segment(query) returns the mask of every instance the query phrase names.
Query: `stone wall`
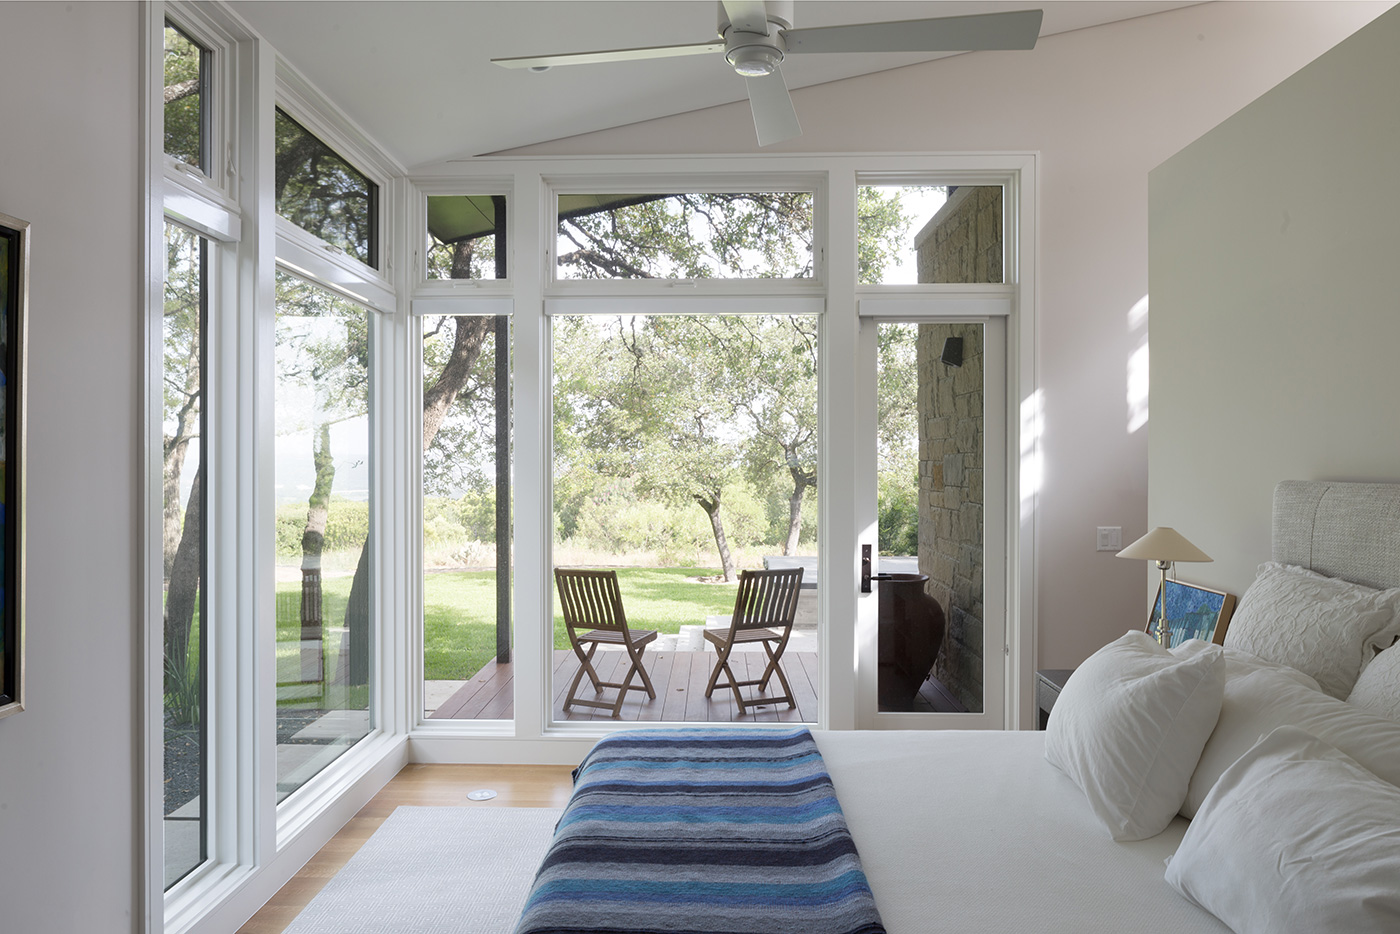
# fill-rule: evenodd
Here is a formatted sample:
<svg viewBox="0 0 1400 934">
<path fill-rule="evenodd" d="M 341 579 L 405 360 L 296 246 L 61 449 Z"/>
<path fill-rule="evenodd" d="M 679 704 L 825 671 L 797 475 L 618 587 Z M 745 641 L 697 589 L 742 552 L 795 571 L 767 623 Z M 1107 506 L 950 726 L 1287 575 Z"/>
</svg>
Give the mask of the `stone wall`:
<svg viewBox="0 0 1400 934">
<path fill-rule="evenodd" d="M 982 711 L 983 627 L 983 326 L 979 324 L 924 324 L 919 327 L 917 346 L 920 440 L 919 495 L 919 571 L 930 576 L 926 589 L 944 608 L 948 623 L 944 646 L 935 668 L 935 675 L 970 712 Z M 956 367 L 941 362 L 945 341 L 952 336 L 963 338 L 963 363 Z"/>
<path fill-rule="evenodd" d="M 918 282 L 923 283 L 1003 283 L 1002 190 L 1001 186 L 964 186 L 951 189 L 947 202 L 916 236 Z"/>
<path fill-rule="evenodd" d="M 926 589 L 944 608 L 949 627 L 933 674 L 971 712 L 983 711 L 983 618 L 983 505 L 984 405 L 983 328 L 982 324 L 937 323 L 920 325 L 917 343 L 919 386 L 919 571 L 930 576 Z M 1001 189 L 997 187 L 965 187 L 952 190 L 948 202 L 917 236 L 919 282 L 938 283 L 1002 282 Z M 941 361 L 947 339 L 962 338 L 962 363 L 958 367 Z"/>
</svg>

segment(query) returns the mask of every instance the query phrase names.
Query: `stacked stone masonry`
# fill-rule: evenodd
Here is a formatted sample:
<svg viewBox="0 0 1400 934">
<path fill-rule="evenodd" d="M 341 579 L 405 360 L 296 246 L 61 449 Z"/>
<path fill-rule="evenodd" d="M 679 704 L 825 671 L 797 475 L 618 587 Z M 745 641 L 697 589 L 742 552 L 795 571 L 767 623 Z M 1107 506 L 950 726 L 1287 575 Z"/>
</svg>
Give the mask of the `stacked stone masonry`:
<svg viewBox="0 0 1400 934">
<path fill-rule="evenodd" d="M 919 385 L 919 570 L 930 577 L 926 590 L 944 607 L 948 622 L 947 635 L 933 673 L 970 712 L 983 711 L 983 507 L 984 407 L 983 324 L 936 323 L 920 325 L 917 346 Z M 997 187 L 965 187 L 953 190 L 948 201 L 917 237 L 919 281 L 945 283 L 1002 282 L 1001 188 Z M 962 338 L 962 365 L 943 363 L 943 350 L 949 338 Z"/>
</svg>

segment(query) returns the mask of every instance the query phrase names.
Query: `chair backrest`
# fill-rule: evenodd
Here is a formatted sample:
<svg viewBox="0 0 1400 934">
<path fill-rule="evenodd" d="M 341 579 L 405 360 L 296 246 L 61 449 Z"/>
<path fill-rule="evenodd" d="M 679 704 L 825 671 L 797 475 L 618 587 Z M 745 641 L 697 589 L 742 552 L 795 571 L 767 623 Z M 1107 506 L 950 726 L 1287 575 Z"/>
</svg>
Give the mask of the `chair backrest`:
<svg viewBox="0 0 1400 934">
<path fill-rule="evenodd" d="M 734 630 L 790 627 L 795 617 L 804 568 L 799 568 L 755 571 L 746 570 L 741 572 L 732 625 Z"/>
<path fill-rule="evenodd" d="M 626 632 L 627 624 L 622 604 L 616 573 L 611 570 L 556 569 L 554 573 L 565 623 L 572 630 L 597 630 Z"/>
</svg>

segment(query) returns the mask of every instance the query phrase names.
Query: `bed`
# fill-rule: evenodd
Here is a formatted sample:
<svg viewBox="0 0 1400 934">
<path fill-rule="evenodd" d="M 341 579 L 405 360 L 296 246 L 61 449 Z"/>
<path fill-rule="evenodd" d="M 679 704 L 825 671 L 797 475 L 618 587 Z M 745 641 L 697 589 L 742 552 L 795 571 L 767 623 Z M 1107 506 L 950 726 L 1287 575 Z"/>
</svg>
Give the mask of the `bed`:
<svg viewBox="0 0 1400 934">
<path fill-rule="evenodd" d="M 916 934 L 935 931 L 1142 932 L 1400 931 L 1400 641 L 1400 485 L 1287 482 L 1274 492 L 1273 556 L 1239 606 L 1224 648 L 1188 642 L 1167 656 L 1141 634 L 1129 633 L 1081 665 L 1057 703 L 1048 733 L 822 732 L 812 733 L 879 917 L 831 929 Z M 547 858 L 518 930 L 523 934 L 595 931 L 767 932 L 809 930 L 770 905 L 751 924 L 730 913 L 718 919 L 686 893 L 707 886 L 665 867 L 667 922 L 653 922 L 636 902 L 626 922 L 530 917 L 549 879 Z M 1145 745 L 1143 721 L 1122 713 L 1112 690 L 1170 690 L 1181 681 L 1181 710 L 1150 693 L 1152 721 L 1168 721 L 1159 745 Z M 584 857 L 578 869 L 617 881 L 619 869 Z M 1112 800 L 1119 768 L 1128 769 L 1131 803 Z M 1156 756 L 1147 774 L 1130 772 L 1138 754 Z M 656 802 L 633 791 L 618 796 L 650 809 Z M 668 825 L 659 836 L 684 837 L 683 825 Z M 1147 666 L 1141 680 L 1122 674 L 1135 664 Z"/>
</svg>

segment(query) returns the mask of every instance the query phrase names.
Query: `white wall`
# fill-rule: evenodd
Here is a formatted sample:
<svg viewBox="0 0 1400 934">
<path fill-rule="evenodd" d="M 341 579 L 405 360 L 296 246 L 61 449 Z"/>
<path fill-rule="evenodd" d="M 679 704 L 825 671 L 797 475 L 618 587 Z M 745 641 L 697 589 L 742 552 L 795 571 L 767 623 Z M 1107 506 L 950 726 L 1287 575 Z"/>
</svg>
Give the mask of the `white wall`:
<svg viewBox="0 0 1400 934">
<path fill-rule="evenodd" d="M 28 710 L 0 721 L 0 929 L 18 934 L 129 932 L 136 926 L 138 872 L 139 614 L 140 375 L 138 129 L 138 7 L 133 3 L 3 3 L 0 11 L 0 211 L 32 222 L 29 392 L 27 638 Z"/>
<path fill-rule="evenodd" d="M 1040 192 L 1039 384 L 1044 394 L 1044 478 L 1038 519 L 1039 667 L 1071 667 L 1126 628 L 1146 622 L 1143 566 L 1095 551 L 1095 526 L 1122 526 L 1125 544 L 1147 531 L 1147 429 L 1128 431 L 1127 365 L 1145 337 L 1141 321 L 1134 328 L 1129 313 L 1147 293 L 1147 173 L 1152 167 L 1380 13 L 1388 3 L 1250 3 L 1202 5 L 1043 39 L 1034 52 L 978 53 L 799 90 L 793 96 L 805 135 L 774 150 L 800 152 L 1037 150 L 1043 155 Z M 518 153 L 581 154 L 758 152 L 746 104 L 741 103 L 514 150 Z M 1213 538 L 1192 535 L 1207 551 L 1223 549 Z"/>
<path fill-rule="evenodd" d="M 1176 525 L 1215 556 L 1215 564 L 1192 567 L 1191 577 L 1241 594 L 1270 552 L 1271 489 L 1282 478 L 1400 481 L 1400 365 L 1400 310 L 1394 267 L 1400 254 L 1400 178 L 1395 161 L 1400 150 L 1400 13 L 1391 11 L 1156 169 L 1151 176 L 1151 273 L 1154 363 L 1150 511 L 1153 521 Z"/>
</svg>

